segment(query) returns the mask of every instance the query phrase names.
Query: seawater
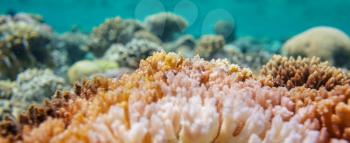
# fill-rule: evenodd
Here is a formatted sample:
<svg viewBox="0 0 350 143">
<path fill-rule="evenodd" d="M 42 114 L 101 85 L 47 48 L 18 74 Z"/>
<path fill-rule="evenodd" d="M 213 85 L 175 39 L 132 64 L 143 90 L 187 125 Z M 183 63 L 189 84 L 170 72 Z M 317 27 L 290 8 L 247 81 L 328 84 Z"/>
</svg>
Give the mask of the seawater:
<svg viewBox="0 0 350 143">
<path fill-rule="evenodd" d="M 235 21 L 237 28 L 237 35 L 242 36 L 267 37 L 277 39 L 286 39 L 311 27 L 324 25 L 338 28 L 349 34 L 350 32 L 350 15 L 349 11 L 350 5 L 350 0 L 0 0 L 0 14 L 11 12 L 25 12 L 36 13 L 42 15 L 47 23 L 53 27 L 56 32 L 65 32 L 73 27 L 78 27 L 86 32 L 91 31 L 92 27 L 96 26 L 101 23 L 107 18 L 118 16 L 125 18 L 134 18 L 142 20 L 148 15 L 164 11 L 176 13 L 186 18 L 190 25 L 186 32 L 190 33 L 197 36 L 213 32 L 213 25 L 219 19 Z"/>
</svg>

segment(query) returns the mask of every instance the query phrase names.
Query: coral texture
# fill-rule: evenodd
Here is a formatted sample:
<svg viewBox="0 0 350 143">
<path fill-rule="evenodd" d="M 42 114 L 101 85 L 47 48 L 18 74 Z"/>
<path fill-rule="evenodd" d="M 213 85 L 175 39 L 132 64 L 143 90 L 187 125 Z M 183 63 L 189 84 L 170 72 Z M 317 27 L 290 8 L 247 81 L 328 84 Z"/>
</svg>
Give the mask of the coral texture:
<svg viewBox="0 0 350 143">
<path fill-rule="evenodd" d="M 265 76 L 265 80 L 261 80 L 267 85 L 280 87 L 281 86 L 286 87 L 290 89 L 299 86 L 303 86 L 307 88 L 320 89 L 318 88 L 323 87 L 329 90 L 333 89 L 336 85 L 345 85 L 350 83 L 349 76 L 341 70 L 334 67 L 329 66 L 326 62 L 320 62 L 320 59 L 315 57 L 311 58 L 300 58 L 300 57 L 296 59 L 292 57 L 288 58 L 280 56 L 275 56 L 261 69 L 261 74 Z"/>
<path fill-rule="evenodd" d="M 176 15 L 172 13 L 159 13 L 147 17 L 145 21 L 146 25 L 146 26 L 149 30 L 150 31 L 156 35 L 162 40 L 164 41 L 168 41 L 172 39 L 174 35 L 175 34 L 181 32 L 186 28 L 187 28 L 187 21 L 180 16 Z"/>
<path fill-rule="evenodd" d="M 321 58 L 321 60 L 325 60 L 336 66 L 346 67 L 350 67 L 348 62 L 350 55 L 350 40 L 348 36 L 343 32 L 335 28 L 329 27 L 315 27 L 297 35 L 290 39 L 284 44 L 283 49 L 284 54 L 292 56 L 304 56 L 309 57 L 316 56 Z"/>
</svg>

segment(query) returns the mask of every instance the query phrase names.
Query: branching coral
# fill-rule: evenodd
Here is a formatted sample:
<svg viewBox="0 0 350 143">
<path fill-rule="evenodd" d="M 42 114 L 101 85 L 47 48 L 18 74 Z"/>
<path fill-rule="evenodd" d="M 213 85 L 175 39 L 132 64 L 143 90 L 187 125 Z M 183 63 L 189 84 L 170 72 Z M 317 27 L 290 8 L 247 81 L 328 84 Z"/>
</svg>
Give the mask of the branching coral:
<svg viewBox="0 0 350 143">
<path fill-rule="evenodd" d="M 350 80 L 349 81 L 349 76 L 339 69 L 329 66 L 324 62 L 320 62 L 320 59 L 315 57 L 311 58 L 300 58 L 294 59 L 293 57 L 289 58 L 284 57 L 280 56 L 275 56 L 261 69 L 261 74 L 266 77 L 263 81 L 266 84 L 272 86 L 283 86 L 289 88 L 293 88 L 299 86 L 303 86 L 308 88 L 319 89 L 321 86 L 329 90 L 333 89 L 335 86 L 349 84 Z"/>
<path fill-rule="evenodd" d="M 225 41 L 223 37 L 222 36 L 214 35 L 206 35 L 204 36 L 203 36 L 199 39 L 196 50 L 196 54 L 198 54 L 202 57 L 208 59 L 214 58 L 218 58 L 219 56 L 217 55 L 223 54 L 223 48 L 225 45 Z"/>
<path fill-rule="evenodd" d="M 187 27 L 187 21 L 180 16 L 170 13 L 159 13 L 147 17 L 145 21 L 146 25 L 147 28 L 153 33 L 158 36 L 161 40 L 166 41 L 167 41 L 171 40 L 176 33 L 181 32 Z"/>
<path fill-rule="evenodd" d="M 335 28 L 329 27 L 314 27 L 302 33 L 297 35 L 290 39 L 284 44 L 283 49 L 284 54 L 292 56 L 303 56 L 310 57 L 315 56 L 319 57 L 323 60 L 329 61 L 332 65 L 343 67 L 348 67 L 350 66 L 347 61 L 349 60 L 350 50 L 350 40 L 348 36 L 343 32 Z"/>
<path fill-rule="evenodd" d="M 50 41 L 51 30 L 45 25 L 37 22 L 30 22 L 23 20 L 17 20 L 13 18 L 8 20 L 4 23 L 0 24 L 0 76 L 5 76 L 14 79 L 17 73 L 22 71 L 27 68 L 34 67 L 40 65 L 47 65 L 52 66 L 52 62 L 50 56 L 50 54 L 46 46 Z"/>
<path fill-rule="evenodd" d="M 163 49 L 158 45 L 150 41 L 144 40 L 139 40 L 135 39 L 130 42 L 124 47 L 123 45 L 115 45 L 111 46 L 111 48 L 107 50 L 103 58 L 107 60 L 114 61 L 118 63 L 122 66 L 128 67 L 131 68 L 137 68 L 140 61 L 152 55 L 155 52 L 160 51 Z"/>
<path fill-rule="evenodd" d="M 92 41 L 90 45 L 89 44 L 89 49 L 97 56 L 102 56 L 107 49 L 113 44 L 122 43 L 120 44 L 125 44 L 132 40 L 133 37 L 136 32 L 144 29 L 142 25 L 136 21 L 134 20 L 123 20 L 119 17 L 114 17 L 116 18 L 109 19 L 107 20 L 99 26 L 95 28 L 94 29 L 90 37 L 91 37 Z"/>
</svg>

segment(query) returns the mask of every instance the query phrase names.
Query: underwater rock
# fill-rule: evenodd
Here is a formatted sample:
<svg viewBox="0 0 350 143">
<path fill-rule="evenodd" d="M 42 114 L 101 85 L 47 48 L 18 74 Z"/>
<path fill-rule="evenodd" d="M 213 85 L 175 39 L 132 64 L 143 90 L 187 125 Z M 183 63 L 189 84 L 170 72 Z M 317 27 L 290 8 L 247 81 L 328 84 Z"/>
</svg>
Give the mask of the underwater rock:
<svg viewBox="0 0 350 143">
<path fill-rule="evenodd" d="M 225 41 L 229 43 L 230 42 L 234 41 L 236 38 L 236 27 L 235 23 L 229 22 L 231 21 L 225 21 L 222 20 L 218 21 L 215 25 L 214 30 L 217 35 L 222 35 L 225 39 Z"/>
<path fill-rule="evenodd" d="M 117 62 L 122 67 L 133 68 L 137 68 L 141 60 L 147 58 L 147 57 L 152 55 L 153 53 L 158 51 L 162 51 L 162 48 L 158 45 L 157 44 L 150 41 L 134 39 L 125 46 L 121 45 L 112 45 L 110 49 L 107 50 L 103 58 L 103 59 Z"/>
<path fill-rule="evenodd" d="M 346 141 L 350 140 L 348 131 L 350 127 L 348 123 L 350 91 L 350 85 L 340 85 L 327 90 L 323 87 L 313 89 L 300 86 L 289 89 L 285 87 L 271 87 L 262 85 L 259 80 L 254 79 L 250 70 L 241 68 L 236 65 L 229 64 L 226 60 L 217 60 L 205 61 L 197 57 L 187 59 L 175 54 L 157 53 L 141 62 L 139 68 L 132 73 L 125 75 L 119 80 L 97 77 L 89 81 L 85 81 L 76 85 L 74 92 L 58 92 L 53 99 L 40 106 L 32 106 L 17 122 L 9 120 L 3 121 L 0 125 L 2 135 L 1 140 L 8 141 L 15 141 L 34 142 L 39 140 L 43 142 L 165 142 L 252 142 L 287 142 L 291 140 L 295 142 L 313 142 Z M 311 87 L 317 87 L 318 83 L 310 83 Z M 43 139 L 40 135 L 46 135 Z"/>
<path fill-rule="evenodd" d="M 300 57 L 296 59 L 292 57 L 288 58 L 276 55 L 261 69 L 261 75 L 268 78 L 263 80 L 263 83 L 270 86 L 281 87 L 286 87 L 289 89 L 297 87 L 302 86 L 307 88 L 318 89 L 322 87 L 328 90 L 330 90 L 337 86 L 342 85 L 348 85 L 350 82 L 350 77 L 340 69 L 335 68 L 328 65 L 327 62 L 320 62 L 320 59 L 315 57 L 311 58 L 300 58 Z"/>
<path fill-rule="evenodd" d="M 47 46 L 50 41 L 51 34 L 51 30 L 47 28 L 48 26 L 41 24 L 35 23 L 33 24 L 19 20 L 19 21 L 11 20 L 1 24 L 0 25 L 0 77 L 8 77 L 12 79 L 16 78 L 16 74 L 28 68 L 42 66 L 54 66 L 51 60 L 51 56 L 47 47 Z"/>
<path fill-rule="evenodd" d="M 198 42 L 197 45 L 195 52 L 197 54 L 201 57 L 207 59 L 211 59 L 221 57 L 217 55 L 220 54 L 224 54 L 223 52 L 223 48 L 225 45 L 225 41 L 223 36 L 217 35 L 205 35 L 201 37 Z"/>
<path fill-rule="evenodd" d="M 143 30 L 144 28 L 138 21 L 134 20 L 123 20 L 119 17 L 115 17 L 115 18 L 108 19 L 103 23 L 97 27 L 94 28 L 93 31 L 90 36 L 92 41 L 91 42 L 88 47 L 95 55 L 95 56 L 99 57 L 103 55 L 106 50 L 113 44 L 122 43 L 120 44 L 125 44 L 132 40 L 134 38 L 134 34 L 138 31 Z"/>
<path fill-rule="evenodd" d="M 91 61 L 89 60 L 85 60 L 79 61 L 74 64 L 68 69 L 67 76 L 69 80 L 70 83 L 74 83 L 79 81 L 85 78 L 87 79 L 89 77 L 95 74 L 101 73 L 102 72 L 106 72 L 107 70 L 116 69 L 120 66 L 114 61 L 104 60 L 98 59 L 96 60 Z"/>
<path fill-rule="evenodd" d="M 162 12 L 164 13 L 160 13 L 156 14 L 146 17 L 145 22 L 147 29 L 156 35 L 163 41 L 170 41 L 174 38 L 174 34 L 181 32 L 186 29 L 188 25 L 186 20 L 180 16 L 173 14 L 174 13 Z"/>
<path fill-rule="evenodd" d="M 300 56 L 309 57 L 316 56 L 321 58 L 321 60 L 330 62 L 333 65 L 340 67 L 350 67 L 349 61 L 350 53 L 350 40 L 348 36 L 343 32 L 338 29 L 331 27 L 314 27 L 289 39 L 284 45 L 282 50 L 285 55 L 294 56 Z"/>
</svg>

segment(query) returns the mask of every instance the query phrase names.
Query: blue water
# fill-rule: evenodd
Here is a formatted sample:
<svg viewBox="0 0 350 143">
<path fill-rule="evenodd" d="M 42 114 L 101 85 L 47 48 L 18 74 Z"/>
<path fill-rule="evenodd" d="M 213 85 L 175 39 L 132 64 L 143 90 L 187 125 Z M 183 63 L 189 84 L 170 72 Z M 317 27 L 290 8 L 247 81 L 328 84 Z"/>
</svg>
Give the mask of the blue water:
<svg viewBox="0 0 350 143">
<path fill-rule="evenodd" d="M 11 10 L 19 12 L 26 12 L 37 13 L 43 16 L 46 22 L 52 26 L 56 32 L 63 32 L 68 30 L 73 26 L 78 26 L 84 31 L 88 32 L 95 26 L 103 22 L 106 18 L 113 17 L 118 15 L 124 18 L 135 18 L 143 20 L 145 16 L 154 13 L 163 11 L 174 12 L 183 16 L 189 21 L 190 27 L 186 30 L 196 36 L 212 32 L 212 28 L 216 20 L 221 19 L 234 20 L 238 26 L 237 32 L 239 36 L 243 36 L 248 35 L 258 37 L 268 37 L 276 39 L 285 39 L 310 27 L 324 25 L 336 27 L 350 34 L 350 0 L 196 0 L 182 0 L 178 1 L 172 0 L 143 0 L 139 1 L 133 0 L 0 0 L 0 13 L 5 13 Z"/>
</svg>

